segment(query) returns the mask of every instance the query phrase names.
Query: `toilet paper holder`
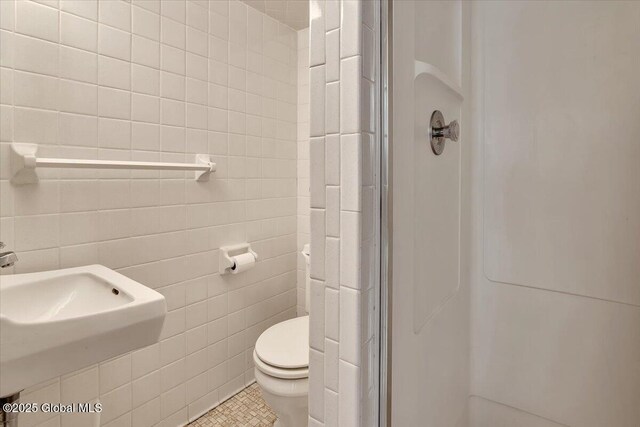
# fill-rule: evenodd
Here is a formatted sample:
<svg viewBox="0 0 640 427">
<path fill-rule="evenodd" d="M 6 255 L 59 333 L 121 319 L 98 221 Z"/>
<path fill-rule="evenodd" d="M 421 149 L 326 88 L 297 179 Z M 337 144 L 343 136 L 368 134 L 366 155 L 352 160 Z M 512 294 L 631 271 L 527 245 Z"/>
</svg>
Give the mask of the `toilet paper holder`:
<svg viewBox="0 0 640 427">
<path fill-rule="evenodd" d="M 256 261 L 258 260 L 258 256 L 256 252 L 252 250 L 250 243 L 244 243 L 235 245 L 220 247 L 219 262 L 219 272 L 221 275 L 231 273 L 236 267 L 235 257 L 246 254 L 252 254 Z"/>
</svg>

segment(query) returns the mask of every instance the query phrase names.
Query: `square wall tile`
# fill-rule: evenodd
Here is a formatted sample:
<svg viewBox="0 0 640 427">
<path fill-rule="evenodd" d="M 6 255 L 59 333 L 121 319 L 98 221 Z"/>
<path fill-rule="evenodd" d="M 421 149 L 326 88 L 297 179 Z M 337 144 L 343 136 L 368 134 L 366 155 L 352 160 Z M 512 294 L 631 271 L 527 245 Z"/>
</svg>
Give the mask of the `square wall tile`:
<svg viewBox="0 0 640 427">
<path fill-rule="evenodd" d="M 186 47 L 186 34 L 184 25 L 171 19 L 163 17 L 161 20 L 161 42 L 168 45 L 184 50 Z"/>
<path fill-rule="evenodd" d="M 104 25 L 100 24 L 98 26 L 98 53 L 119 59 L 129 61 L 131 58 L 131 34 L 127 32 Z"/>
<path fill-rule="evenodd" d="M 101 422 L 105 423 L 114 420 L 132 410 L 131 401 L 131 385 L 130 383 L 100 396 L 100 400 L 103 406 L 103 410 L 101 414 Z"/>
<path fill-rule="evenodd" d="M 121 1 L 98 1 L 98 21 L 124 31 L 131 32 L 131 6 L 129 2 Z"/>
<path fill-rule="evenodd" d="M 154 68 L 160 68 L 184 74 L 184 63 L 183 59 L 184 53 L 169 46 L 162 46 L 162 52 L 158 42 L 139 36 L 133 35 L 131 43 L 131 61 L 136 64 L 143 65 Z M 162 54 L 162 63 L 159 61 Z"/>
<path fill-rule="evenodd" d="M 161 1 L 160 4 L 161 8 L 160 12 L 162 16 L 167 17 L 180 23 L 185 24 L 186 22 L 186 4 L 185 0 L 170 0 L 166 1 Z"/>
<path fill-rule="evenodd" d="M 15 247 L 15 251 L 26 251 L 40 249 L 57 247 L 59 239 L 59 215 L 46 215 L 24 216 L 15 218 L 14 225 Z"/>
<path fill-rule="evenodd" d="M 99 368 L 100 382 L 99 392 L 102 395 L 129 382 L 131 379 L 131 354 L 127 354 L 100 364 Z"/>
<path fill-rule="evenodd" d="M 92 115 L 96 115 L 98 110 L 98 89 L 95 85 L 82 83 L 69 80 L 60 79 L 59 84 L 59 107 L 60 111 L 72 113 Z M 125 107 L 129 107 L 128 103 Z"/>
<path fill-rule="evenodd" d="M 98 59 L 98 84 L 115 88 L 126 90 L 130 90 L 131 74 L 131 64 L 130 62 L 108 57 L 99 54 Z"/>
<path fill-rule="evenodd" d="M 60 12 L 60 43 L 69 46 L 93 52 L 97 52 L 97 41 L 98 27 L 96 22 L 89 20 L 68 13 Z"/>
<path fill-rule="evenodd" d="M 102 87 L 98 87 L 98 114 L 103 117 L 122 119 L 131 119 L 131 92 L 120 90 Z"/>
<path fill-rule="evenodd" d="M 97 72 L 98 68 L 97 61 L 98 56 L 97 54 L 70 47 L 60 46 L 60 50 L 59 54 L 60 62 L 59 76 L 65 79 L 97 84 Z"/>
<path fill-rule="evenodd" d="M 91 400 L 98 397 L 99 377 L 99 372 L 98 368 L 94 366 L 62 377 L 60 385 L 61 389 L 61 402 L 66 404 L 70 403 L 83 402 Z"/>
<path fill-rule="evenodd" d="M 18 1 L 16 4 L 16 14 L 15 29 L 16 33 L 22 34 L 54 42 L 58 42 L 58 16 L 59 12 L 56 9 L 30 1 Z"/>
<path fill-rule="evenodd" d="M 60 96 L 58 89 L 59 85 L 56 78 L 40 75 L 15 71 L 14 74 L 14 105 L 21 106 L 53 110 L 58 109 Z"/>
<path fill-rule="evenodd" d="M 14 140 L 20 142 L 26 142 L 40 144 L 53 144 L 57 143 L 58 135 L 58 114 L 51 111 L 31 109 L 29 108 L 14 108 Z"/>
<path fill-rule="evenodd" d="M 131 8 L 132 33 L 146 37 L 159 42 L 160 36 L 160 19 L 159 15 L 155 13 L 138 6 L 133 5 Z"/>
<path fill-rule="evenodd" d="M 57 76 L 59 60 L 58 56 L 59 44 L 16 34 L 14 37 L 14 65 L 15 69 L 36 73 Z"/>
<path fill-rule="evenodd" d="M 97 0 L 60 0 L 60 10 L 91 20 L 96 21 L 98 16 L 97 13 L 98 7 Z"/>
</svg>

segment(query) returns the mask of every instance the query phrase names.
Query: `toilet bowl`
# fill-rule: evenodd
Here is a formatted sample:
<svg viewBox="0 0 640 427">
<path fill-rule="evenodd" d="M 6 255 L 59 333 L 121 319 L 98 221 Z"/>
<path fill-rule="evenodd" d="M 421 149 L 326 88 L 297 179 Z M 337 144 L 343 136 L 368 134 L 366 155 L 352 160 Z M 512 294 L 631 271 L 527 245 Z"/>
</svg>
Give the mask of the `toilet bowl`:
<svg viewBox="0 0 640 427">
<path fill-rule="evenodd" d="M 309 348 L 309 316 L 304 316 L 281 322 L 269 328 L 261 334 L 256 343 L 253 354 L 255 367 L 254 372 L 256 381 L 260 387 L 265 401 L 277 415 L 277 420 L 273 427 L 306 427 L 308 423 L 308 394 L 309 386 L 308 382 Z M 309 248 L 306 244 L 303 251 L 306 261 L 306 293 L 309 294 Z M 308 313 L 308 298 L 305 305 Z"/>
<path fill-rule="evenodd" d="M 264 399 L 276 414 L 278 418 L 274 427 L 300 427 L 307 426 L 308 416 L 308 316 L 304 316 L 279 323 L 266 330 L 257 340 L 253 355 L 255 366 L 255 378 L 262 391 Z"/>
</svg>

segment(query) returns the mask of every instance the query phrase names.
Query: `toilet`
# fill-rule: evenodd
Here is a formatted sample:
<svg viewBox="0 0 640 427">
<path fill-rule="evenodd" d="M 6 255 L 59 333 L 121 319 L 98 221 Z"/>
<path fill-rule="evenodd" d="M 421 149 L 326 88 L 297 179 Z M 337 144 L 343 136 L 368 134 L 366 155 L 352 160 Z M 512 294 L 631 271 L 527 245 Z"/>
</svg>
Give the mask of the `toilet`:
<svg viewBox="0 0 640 427">
<path fill-rule="evenodd" d="M 264 399 L 278 417 L 274 427 L 306 427 L 308 423 L 308 386 L 309 344 L 309 315 L 284 321 L 269 328 L 261 334 L 256 343 L 253 355 L 255 366 L 254 372 L 257 383 L 261 388 Z M 309 267 L 310 245 L 306 244 L 302 252 L 306 260 L 305 307 L 308 314 L 309 311 L 310 278 Z"/>
</svg>

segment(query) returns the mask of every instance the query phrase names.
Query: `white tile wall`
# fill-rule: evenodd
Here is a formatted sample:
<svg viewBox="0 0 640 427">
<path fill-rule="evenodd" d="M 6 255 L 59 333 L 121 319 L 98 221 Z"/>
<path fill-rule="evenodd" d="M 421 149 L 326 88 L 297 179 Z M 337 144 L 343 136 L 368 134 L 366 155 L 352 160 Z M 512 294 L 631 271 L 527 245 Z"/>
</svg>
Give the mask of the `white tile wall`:
<svg viewBox="0 0 640 427">
<path fill-rule="evenodd" d="M 2 0 L 0 15 L 0 237 L 21 258 L 14 268 L 2 273 L 16 273 L 101 263 L 165 294 L 169 311 L 159 343 L 42 384 L 24 392 L 26 401 L 90 401 L 98 398 L 105 405 L 100 422 L 106 426 L 183 425 L 253 380 L 252 345 L 265 328 L 304 309 L 304 295 L 295 283 L 304 284 L 297 252 L 309 238 L 309 154 L 308 37 L 237 1 L 145 0 L 64 0 L 48 2 Z M 186 162 L 193 153 L 208 152 L 219 167 L 209 183 L 199 183 L 183 172 L 54 170 L 44 172 L 38 185 L 17 187 L 9 183 L 8 150 L 11 141 L 39 143 L 42 154 L 51 157 L 157 160 Z M 249 240 L 261 257 L 255 268 L 239 276 L 221 277 L 217 274 L 218 247 Z M 22 417 L 21 426 L 94 426 L 90 416 L 37 414 Z"/>
<path fill-rule="evenodd" d="M 371 111 L 361 107 L 375 108 L 375 100 L 363 97 L 374 97 L 373 82 L 376 75 L 374 48 L 364 49 L 361 40 L 375 40 L 374 22 L 365 23 L 364 17 L 374 16 L 376 2 L 352 1 L 312 0 L 310 29 L 311 69 L 310 73 L 311 239 L 313 291 L 311 295 L 310 342 L 315 363 L 310 368 L 310 426 L 345 426 L 376 425 L 376 377 L 377 363 L 374 359 L 377 346 L 377 328 L 371 320 L 377 318 L 376 230 L 377 224 L 376 199 L 376 158 L 373 145 L 376 130 Z"/>
</svg>

